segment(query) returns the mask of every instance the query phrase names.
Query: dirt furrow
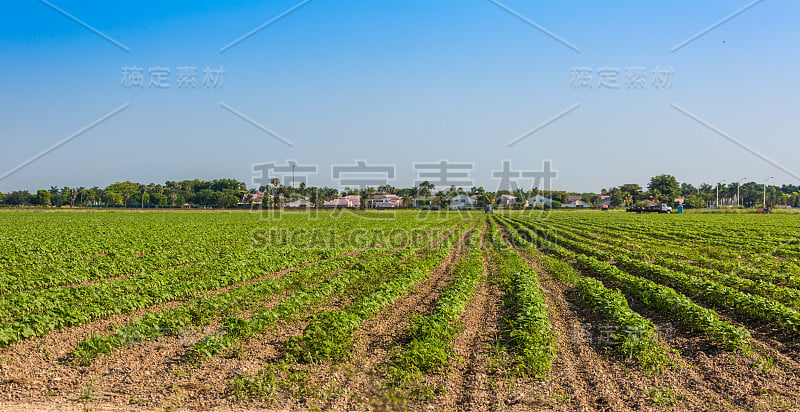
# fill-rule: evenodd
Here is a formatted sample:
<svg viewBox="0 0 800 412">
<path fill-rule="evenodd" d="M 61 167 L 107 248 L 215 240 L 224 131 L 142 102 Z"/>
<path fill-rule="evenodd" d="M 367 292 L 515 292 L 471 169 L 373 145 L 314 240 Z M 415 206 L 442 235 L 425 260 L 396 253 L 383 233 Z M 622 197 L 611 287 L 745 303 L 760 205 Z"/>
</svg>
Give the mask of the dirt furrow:
<svg viewBox="0 0 800 412">
<path fill-rule="evenodd" d="M 517 251 L 538 274 L 543 296 L 549 311 L 550 320 L 557 338 L 556 355 L 552 362 L 552 368 L 546 380 L 533 385 L 532 389 L 521 393 L 511 402 L 512 406 L 523 410 L 529 408 L 563 410 L 618 410 L 645 407 L 641 403 L 642 395 L 647 389 L 645 383 L 630 367 L 600 354 L 592 339 L 584 334 L 585 328 L 603 324 L 601 320 L 594 319 L 592 315 L 569 301 L 570 288 L 549 275 L 538 261 L 525 253 Z"/>
<path fill-rule="evenodd" d="M 238 374 L 256 374 L 265 364 L 281 360 L 289 337 L 301 335 L 308 320 L 279 322 L 271 332 L 243 341 L 234 349 L 200 364 L 199 368 L 182 363 L 181 359 L 186 350 L 209 334 L 217 333 L 220 325 L 219 318 L 201 330 L 188 335 L 165 337 L 116 352 L 111 356 L 98 358 L 94 364 L 95 376 L 103 376 L 92 384 L 96 393 L 94 406 L 129 402 L 148 407 L 167 408 L 188 405 L 202 409 L 236 407 L 234 402 L 227 397 L 227 380 Z M 289 294 L 281 294 L 264 301 L 259 310 L 269 309 L 285 299 Z M 331 302 L 324 308 L 313 310 L 305 315 L 324 310 L 332 310 L 340 308 L 344 301 Z M 437 228 L 424 237 L 443 236 Z M 135 368 L 123 369 L 128 362 L 136 364 Z M 248 407 L 261 407 L 260 402 L 253 402 Z M 243 312 L 236 315 L 246 317 L 250 314 Z"/>
<path fill-rule="evenodd" d="M 114 316 L 77 326 L 54 331 L 45 336 L 26 340 L 10 346 L 0 351 L 0 380 L 19 380 L 24 384 L 0 385 L 0 402 L 15 402 L 46 399 L 48 402 L 63 403 L 72 397 L 81 397 L 80 393 L 94 377 L 91 367 L 71 366 L 68 355 L 79 342 L 95 334 L 107 333 L 139 316 L 179 307 L 183 302 L 172 302 L 140 310 L 131 313 Z"/>
<path fill-rule="evenodd" d="M 647 307 L 636 299 L 626 295 L 632 309 L 651 320 L 657 327 L 665 344 L 668 348 L 677 352 L 677 366 L 652 377 L 642 377 L 648 384 L 642 398 L 652 397 L 655 391 L 670 393 L 669 403 L 691 409 L 716 408 L 746 410 L 779 408 L 783 405 L 800 405 L 800 396 L 793 390 L 800 375 L 800 364 L 795 359 L 797 348 L 794 344 L 787 345 L 772 338 L 774 331 L 767 326 L 747 325 L 731 320 L 729 311 L 715 307 L 721 319 L 749 329 L 753 335 L 753 352 L 749 354 L 727 352 L 710 344 L 705 338 Z M 612 282 L 604 281 L 607 287 L 614 289 L 619 288 Z"/>
<path fill-rule="evenodd" d="M 444 261 L 433 270 L 430 276 L 415 286 L 413 290 L 374 317 L 364 322 L 355 336 L 355 345 L 350 362 L 344 365 L 324 365 L 320 367 L 332 369 L 328 372 L 318 374 L 324 381 L 319 383 L 320 387 L 339 387 L 338 391 L 327 398 L 324 408 L 361 410 L 368 406 L 381 409 L 392 404 L 391 393 L 381 383 L 381 369 L 387 365 L 388 354 L 394 346 L 402 343 L 404 329 L 413 314 L 425 315 L 432 310 L 441 292 L 452 280 L 452 266 L 465 252 L 464 244 L 473 230 L 468 230 L 458 240 Z"/>
</svg>

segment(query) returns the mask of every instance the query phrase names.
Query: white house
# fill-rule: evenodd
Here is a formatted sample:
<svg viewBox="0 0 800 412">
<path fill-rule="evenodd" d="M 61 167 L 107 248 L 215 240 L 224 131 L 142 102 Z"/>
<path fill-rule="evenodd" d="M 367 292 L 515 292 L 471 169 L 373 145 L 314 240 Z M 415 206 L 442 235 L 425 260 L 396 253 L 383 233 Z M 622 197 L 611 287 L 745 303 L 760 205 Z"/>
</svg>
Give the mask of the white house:
<svg viewBox="0 0 800 412">
<path fill-rule="evenodd" d="M 450 201 L 450 205 L 451 209 L 456 210 L 464 210 L 473 208 L 477 205 L 477 200 L 471 197 L 464 194 L 460 194 L 453 197 Z"/>
<path fill-rule="evenodd" d="M 403 198 L 399 196 L 392 194 L 385 194 L 383 195 L 376 195 L 372 198 L 370 203 L 370 207 L 378 209 L 400 208 L 403 202 Z"/>
<path fill-rule="evenodd" d="M 540 206 L 544 207 L 547 206 L 551 206 L 552 204 L 552 199 L 542 196 L 538 194 L 528 199 L 528 203 L 531 207 Z"/>
<path fill-rule="evenodd" d="M 588 203 L 582 200 L 575 200 L 577 201 L 570 202 L 562 205 L 563 208 L 592 208 L 591 204 Z"/>
<path fill-rule="evenodd" d="M 285 203 L 284 206 L 286 208 L 310 208 L 314 206 L 311 202 L 305 199 L 301 198 L 291 202 Z"/>
<path fill-rule="evenodd" d="M 501 195 L 498 199 L 498 204 L 502 206 L 511 206 L 516 204 L 517 200 L 518 199 L 514 196 L 508 195 L 503 194 L 505 195 Z"/>
</svg>

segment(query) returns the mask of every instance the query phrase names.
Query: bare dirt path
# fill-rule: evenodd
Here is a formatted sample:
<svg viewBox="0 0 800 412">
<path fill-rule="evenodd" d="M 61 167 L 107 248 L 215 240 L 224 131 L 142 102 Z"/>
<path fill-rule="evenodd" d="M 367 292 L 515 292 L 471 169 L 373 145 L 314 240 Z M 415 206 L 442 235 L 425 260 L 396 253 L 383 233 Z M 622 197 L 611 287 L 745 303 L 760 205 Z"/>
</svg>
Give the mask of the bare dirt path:
<svg viewBox="0 0 800 412">
<path fill-rule="evenodd" d="M 459 360 L 456 360 L 446 374 L 437 376 L 438 381 L 432 383 L 445 386 L 446 395 L 436 402 L 446 410 L 482 410 L 501 405 L 508 396 L 494 380 L 497 375 L 491 359 L 491 350 L 500 335 L 499 325 L 502 315 L 501 305 L 502 293 L 498 286 L 484 281 L 467 307 L 461 319 L 465 331 L 458 335 L 454 344 L 454 351 Z M 485 275 L 489 273 L 488 264 L 484 270 Z"/>
</svg>

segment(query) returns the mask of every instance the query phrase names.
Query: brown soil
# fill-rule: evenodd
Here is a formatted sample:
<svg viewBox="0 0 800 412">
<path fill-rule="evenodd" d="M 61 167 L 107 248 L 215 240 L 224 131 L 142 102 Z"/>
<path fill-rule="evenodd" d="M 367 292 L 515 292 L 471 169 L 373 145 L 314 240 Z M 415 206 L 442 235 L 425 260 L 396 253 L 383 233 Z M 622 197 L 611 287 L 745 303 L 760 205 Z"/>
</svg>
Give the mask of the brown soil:
<svg viewBox="0 0 800 412">
<path fill-rule="evenodd" d="M 283 364 L 287 340 L 302 333 L 308 316 L 321 310 L 339 309 L 350 301 L 337 298 L 295 320 L 277 323 L 271 332 L 242 342 L 238 348 L 197 365 L 183 363 L 183 354 L 191 345 L 219 329 L 219 318 L 206 328 L 183 336 L 165 337 L 103 355 L 88 367 L 70 365 L 66 355 L 81 341 L 92 334 L 105 333 L 146 313 L 177 307 L 183 302 L 173 302 L 54 332 L 0 350 L 0 411 L 33 410 L 228 410 L 302 410 L 310 408 L 364 410 L 653 410 L 800 410 L 800 351 L 796 343 L 766 326 L 733 324 L 747 327 L 753 335 L 751 354 L 727 353 L 708 344 L 707 340 L 628 297 L 631 307 L 661 328 L 673 327 L 661 342 L 672 351 L 677 366 L 658 373 L 646 374 L 635 361 L 620 358 L 612 349 L 598 345 L 594 333 L 591 339 L 579 339 L 576 333 L 581 325 L 595 328 L 608 324 L 581 303 L 572 287 L 547 275 L 534 255 L 522 255 L 537 272 L 557 340 L 557 352 L 546 380 L 515 378 L 508 371 L 509 355 L 503 351 L 500 329 L 504 315 L 501 290 L 489 281 L 482 283 L 460 319 L 464 328 L 454 343 L 455 356 L 445 372 L 426 376 L 423 383 L 445 390 L 428 401 L 413 400 L 407 393 L 386 386 L 384 372 L 391 349 L 406 342 L 402 332 L 412 314 L 430 314 L 442 290 L 452 281 L 452 265 L 463 253 L 462 245 L 467 235 L 461 238 L 445 261 L 409 293 L 360 326 L 352 358 L 347 362 L 315 365 L 289 364 L 289 371 L 279 374 L 282 380 L 298 379 L 274 399 L 239 402 L 228 392 L 228 380 L 238 374 L 255 375 L 264 368 Z M 262 302 L 264 308 L 271 307 L 287 296 L 280 294 Z M 486 264 L 485 275 L 490 279 L 494 269 Z M 430 235 L 447 237 L 436 228 Z M 289 271 L 266 275 L 275 278 Z M 221 293 L 231 287 L 207 293 Z"/>
<path fill-rule="evenodd" d="M 609 349 L 595 345 L 568 342 L 566 346 L 574 357 L 560 365 L 564 353 L 562 340 L 569 339 L 573 332 L 560 326 L 566 320 L 567 325 L 606 325 L 607 323 L 582 306 L 573 289 L 551 278 L 535 260 L 522 254 L 539 273 L 546 300 L 551 309 L 551 321 L 559 336 L 558 354 L 554 361 L 551 375 L 544 383 L 545 389 L 537 409 L 547 404 L 554 409 L 662 410 L 666 405 L 681 410 L 797 410 L 800 403 L 798 384 L 800 376 L 800 363 L 796 362 L 798 351 L 797 346 L 790 347 L 771 337 L 771 329 L 759 332 L 750 325 L 749 329 L 753 335 L 753 354 L 730 353 L 712 346 L 704 338 L 646 307 L 628 295 L 628 301 L 632 309 L 650 319 L 661 330 L 667 332 L 661 341 L 674 353 L 675 367 L 655 374 L 646 374 L 634 363 L 621 359 Z M 576 366 L 580 374 L 564 373 Z M 547 387 L 552 381 L 556 381 L 559 385 Z M 576 395 L 567 398 L 563 394 Z M 748 326 L 733 322 L 737 326 Z"/>
<path fill-rule="evenodd" d="M 98 357 L 88 368 L 69 364 L 68 354 L 79 342 L 92 334 L 106 333 L 142 314 L 181 306 L 181 301 L 171 303 L 54 332 L 44 337 L 21 342 L 0 351 L 0 410 L 39 410 L 43 409 L 82 410 L 87 406 L 94 410 L 126 410 L 184 408 L 205 410 L 212 409 L 226 409 L 260 408 L 268 406 L 256 402 L 247 406 L 235 402 L 227 397 L 227 379 L 237 374 L 254 374 L 266 364 L 280 358 L 288 337 L 301 335 L 306 321 L 281 322 L 269 333 L 260 338 L 247 340 L 237 349 L 195 367 L 182 361 L 186 349 L 209 334 L 217 332 L 219 319 L 203 329 L 180 336 L 168 336 L 129 347 Z M 277 295 L 265 301 L 262 307 L 266 309 L 285 299 L 286 295 Z M 440 228 L 433 228 L 426 236 L 443 236 Z M 277 277 L 299 267 L 270 274 L 265 277 Z M 326 309 L 335 309 L 345 301 L 327 305 Z M 205 294 L 217 294 L 233 288 L 228 287 Z M 352 256 L 365 249 L 347 253 Z M 236 316 L 248 316 L 246 312 Z M 406 237 L 407 233 L 396 238 Z"/>
<path fill-rule="evenodd" d="M 426 279 L 417 284 L 411 292 L 396 301 L 374 317 L 364 322 L 355 336 L 355 345 L 352 355 L 353 360 L 342 365 L 328 364 L 320 366 L 321 371 L 313 374 L 320 378 L 314 385 L 331 394 L 323 396 L 319 403 L 312 403 L 311 406 L 320 406 L 325 409 L 346 410 L 363 410 L 368 408 L 383 409 L 392 409 L 403 406 L 401 400 L 392 398 L 394 393 L 382 383 L 383 369 L 387 366 L 388 356 L 392 348 L 404 342 L 403 332 L 413 314 L 424 315 L 430 313 L 443 289 L 452 282 L 452 265 L 463 256 L 465 243 L 473 230 L 468 230 L 462 235 L 444 261 L 438 265 Z M 443 241 L 446 236 L 438 238 Z"/>
</svg>

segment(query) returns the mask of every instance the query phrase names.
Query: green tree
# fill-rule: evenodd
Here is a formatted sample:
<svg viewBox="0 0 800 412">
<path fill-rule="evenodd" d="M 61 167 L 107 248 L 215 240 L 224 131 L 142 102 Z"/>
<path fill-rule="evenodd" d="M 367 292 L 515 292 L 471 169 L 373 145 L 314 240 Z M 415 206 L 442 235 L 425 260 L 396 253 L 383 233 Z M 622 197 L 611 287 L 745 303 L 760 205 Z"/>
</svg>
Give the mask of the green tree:
<svg viewBox="0 0 800 412">
<path fill-rule="evenodd" d="M 10 205 L 23 205 L 28 203 L 31 198 L 31 194 L 27 191 L 15 191 L 10 193 L 6 197 L 6 203 Z"/>
<path fill-rule="evenodd" d="M 106 203 L 107 206 L 111 206 L 116 207 L 124 205 L 124 201 L 123 197 L 120 193 L 112 191 L 106 191 L 103 195 L 103 199 Z"/>
<path fill-rule="evenodd" d="M 703 200 L 698 195 L 694 194 L 693 195 L 689 195 L 685 197 L 684 206 L 690 208 L 701 208 L 705 206 L 705 204 Z"/>
<path fill-rule="evenodd" d="M 615 187 L 606 193 L 610 196 L 610 206 L 614 207 L 618 207 L 625 203 L 624 194 L 618 187 Z"/>
<path fill-rule="evenodd" d="M 124 182 L 116 182 L 110 185 L 106 189 L 106 191 L 112 191 L 120 194 L 123 200 L 123 204 L 127 206 L 128 201 L 131 197 L 135 197 L 141 193 L 140 184 L 127 181 Z"/>
<path fill-rule="evenodd" d="M 642 189 L 640 185 L 636 184 L 625 184 L 619 187 L 619 188 L 622 193 L 621 196 L 626 204 L 630 205 L 642 199 L 643 198 Z"/>
<path fill-rule="evenodd" d="M 594 193 L 583 193 L 582 196 L 582 200 L 592 205 L 594 205 L 601 200 L 601 195 Z"/>
<path fill-rule="evenodd" d="M 149 201 L 154 204 L 155 204 L 159 207 L 163 207 L 167 206 L 168 202 L 168 199 L 166 195 L 158 193 L 150 193 L 149 196 Z"/>
<path fill-rule="evenodd" d="M 36 194 L 32 197 L 31 202 L 36 205 L 43 206 L 50 206 L 50 199 L 51 193 L 46 190 L 38 190 Z"/>
<path fill-rule="evenodd" d="M 422 196 L 430 196 L 432 191 L 435 190 L 435 185 L 432 183 L 428 181 L 422 181 L 418 186 L 419 190 L 419 194 Z"/>
<path fill-rule="evenodd" d="M 217 201 L 216 197 L 215 192 L 210 189 L 202 189 L 197 192 L 194 198 L 195 203 L 205 206 L 210 206 L 214 205 Z"/>
<path fill-rule="evenodd" d="M 215 207 L 222 208 L 230 208 L 235 207 L 239 200 L 231 191 L 226 191 L 224 192 L 215 192 Z"/>
<path fill-rule="evenodd" d="M 653 177 L 648 185 L 648 189 L 651 193 L 652 199 L 656 201 L 662 201 L 671 204 L 674 199 L 680 196 L 680 186 L 677 180 L 673 175 L 663 174 L 658 176 Z"/>
</svg>

